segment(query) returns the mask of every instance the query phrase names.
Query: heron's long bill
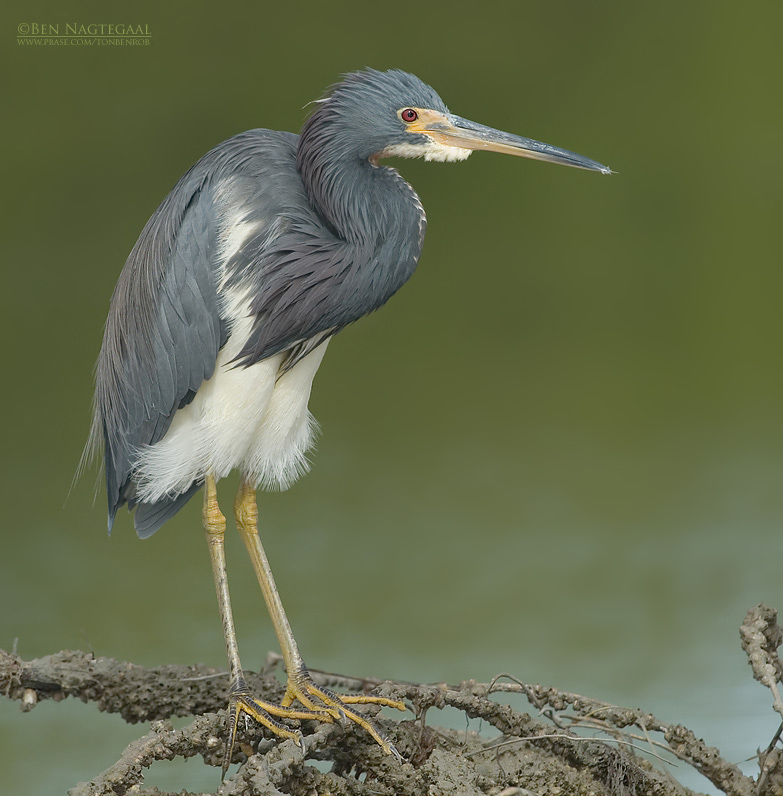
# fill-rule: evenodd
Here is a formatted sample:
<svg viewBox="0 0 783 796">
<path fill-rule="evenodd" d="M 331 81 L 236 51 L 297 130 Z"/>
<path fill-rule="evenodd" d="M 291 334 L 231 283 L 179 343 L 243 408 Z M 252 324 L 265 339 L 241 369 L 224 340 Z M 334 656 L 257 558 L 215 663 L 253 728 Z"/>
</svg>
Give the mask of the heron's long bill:
<svg viewBox="0 0 783 796">
<path fill-rule="evenodd" d="M 440 144 L 474 150 L 484 150 L 524 157 L 589 170 L 599 171 L 604 174 L 612 174 L 611 169 L 591 159 L 558 147 L 501 131 L 452 115 L 446 118 L 442 117 L 422 127 L 421 131 Z"/>
</svg>

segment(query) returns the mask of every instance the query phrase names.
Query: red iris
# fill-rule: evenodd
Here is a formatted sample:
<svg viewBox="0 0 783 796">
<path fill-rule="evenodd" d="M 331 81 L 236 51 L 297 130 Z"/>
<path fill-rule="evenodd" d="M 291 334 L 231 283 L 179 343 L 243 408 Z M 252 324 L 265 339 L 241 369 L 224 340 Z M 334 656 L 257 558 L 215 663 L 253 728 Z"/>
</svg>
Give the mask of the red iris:
<svg viewBox="0 0 783 796">
<path fill-rule="evenodd" d="M 409 123 L 414 121 L 419 117 L 416 111 L 410 108 L 401 111 L 401 117 L 404 122 Z"/>
</svg>

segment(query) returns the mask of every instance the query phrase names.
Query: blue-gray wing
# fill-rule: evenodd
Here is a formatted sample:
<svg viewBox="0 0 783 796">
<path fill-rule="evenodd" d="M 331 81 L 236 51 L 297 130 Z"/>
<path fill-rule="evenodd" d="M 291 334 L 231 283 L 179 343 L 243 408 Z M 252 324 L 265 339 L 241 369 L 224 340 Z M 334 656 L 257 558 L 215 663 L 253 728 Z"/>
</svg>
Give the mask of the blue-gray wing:
<svg viewBox="0 0 783 796">
<path fill-rule="evenodd" d="M 177 409 L 190 402 L 203 381 L 212 375 L 219 349 L 225 341 L 226 329 L 219 316 L 216 286 L 217 227 L 210 186 L 210 163 L 204 159 L 186 174 L 151 217 L 130 254 L 114 291 L 96 372 L 96 391 L 93 435 L 103 435 L 110 530 L 118 507 L 127 502 L 131 508 L 135 505 L 132 475 L 136 453 L 143 446 L 153 444 L 164 436 Z M 140 535 L 148 535 L 180 508 L 198 487 L 195 483 L 190 492 L 172 499 L 164 505 L 138 506 L 135 524 Z"/>
</svg>

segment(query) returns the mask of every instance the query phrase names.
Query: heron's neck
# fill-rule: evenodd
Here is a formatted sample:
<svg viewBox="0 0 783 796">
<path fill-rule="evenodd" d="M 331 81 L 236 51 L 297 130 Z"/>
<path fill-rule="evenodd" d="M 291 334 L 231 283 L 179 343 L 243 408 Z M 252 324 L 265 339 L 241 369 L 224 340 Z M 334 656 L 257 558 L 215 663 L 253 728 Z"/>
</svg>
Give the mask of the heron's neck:
<svg viewBox="0 0 783 796">
<path fill-rule="evenodd" d="M 418 260 L 424 233 L 424 212 L 415 190 L 393 169 L 375 166 L 342 146 L 338 136 L 331 141 L 328 128 L 307 124 L 301 134 L 297 154 L 297 163 L 310 202 L 341 239 L 357 245 L 374 247 L 392 244 L 396 238 L 403 249 L 417 249 L 411 253 Z"/>
</svg>

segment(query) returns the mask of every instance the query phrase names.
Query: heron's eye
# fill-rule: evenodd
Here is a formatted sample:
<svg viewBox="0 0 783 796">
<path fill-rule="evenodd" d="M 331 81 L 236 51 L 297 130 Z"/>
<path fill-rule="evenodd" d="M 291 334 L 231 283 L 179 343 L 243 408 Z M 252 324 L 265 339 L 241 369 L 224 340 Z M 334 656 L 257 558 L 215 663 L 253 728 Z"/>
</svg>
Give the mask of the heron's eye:
<svg viewBox="0 0 783 796">
<path fill-rule="evenodd" d="M 416 111 L 410 108 L 408 108 L 403 110 L 400 115 L 403 121 L 407 123 L 412 123 L 419 117 Z"/>
</svg>

